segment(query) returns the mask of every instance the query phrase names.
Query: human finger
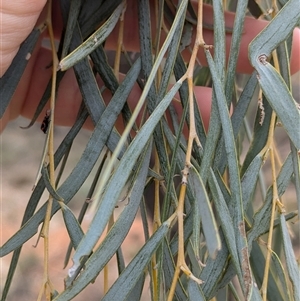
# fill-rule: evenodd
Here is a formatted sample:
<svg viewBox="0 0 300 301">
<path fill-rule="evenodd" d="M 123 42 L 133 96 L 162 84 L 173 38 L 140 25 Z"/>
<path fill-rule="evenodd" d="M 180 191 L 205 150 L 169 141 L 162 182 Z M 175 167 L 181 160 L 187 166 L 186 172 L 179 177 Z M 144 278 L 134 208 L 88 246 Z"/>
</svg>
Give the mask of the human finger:
<svg viewBox="0 0 300 301">
<path fill-rule="evenodd" d="M 60 84 L 57 94 L 55 117 L 55 124 L 59 125 L 68 126 L 72 125 L 75 122 L 82 98 L 75 76 L 72 70 L 68 70 Z M 44 92 L 44 89 L 51 77 L 51 70 L 47 67 L 51 61 L 51 52 L 47 49 L 40 49 L 35 65 L 32 71 L 32 75 L 28 92 L 25 98 L 24 103 L 19 113 L 23 116 L 30 119 L 34 114 L 36 108 Z M 199 107 L 202 113 L 204 122 L 207 127 L 208 123 L 211 103 L 211 88 L 203 87 L 195 87 L 195 94 L 198 101 Z M 132 110 L 134 109 L 141 94 L 141 90 L 137 84 L 135 84 L 129 96 L 127 103 Z M 109 102 L 112 96 L 110 92 L 107 89 L 102 95 L 106 104 Z M 179 116 L 181 116 L 182 111 L 182 107 L 175 102 L 174 103 L 175 107 Z M 121 120 L 117 124 L 117 128 L 121 133 L 123 130 L 123 124 Z M 85 128 L 92 129 L 94 126 L 90 120 L 85 124 Z M 44 112 L 39 116 L 38 121 L 42 120 L 44 116 Z M 101 86 L 104 84 L 99 80 L 99 85 Z M 18 116 L 18 112 L 15 112 L 14 117 Z M 125 76 L 120 76 L 121 80 Z M 44 65 L 44 69 L 40 67 Z"/>
<path fill-rule="evenodd" d="M 244 26 L 237 63 L 237 72 L 241 73 L 250 74 L 253 70 L 248 57 L 248 47 L 250 43 L 269 23 L 268 21 L 253 18 L 246 16 L 245 19 Z M 139 34 L 137 30 L 131 30 L 134 28 L 138 28 L 138 20 L 136 16 L 138 15 L 138 8 L 136 4 L 131 1 L 128 1 L 124 22 L 124 46 L 127 51 L 139 52 Z M 213 6 L 205 4 L 203 6 L 203 37 L 207 45 L 214 45 L 213 16 Z M 291 58 L 291 73 L 293 74 L 300 70 L 300 28 L 295 28 L 293 35 L 293 42 Z M 225 11 L 224 14 L 225 18 L 226 36 L 226 56 L 228 60 L 231 45 L 232 35 L 232 29 L 234 25 L 235 13 Z M 106 44 L 106 49 L 116 49 L 118 38 L 118 28 L 117 26 L 107 39 Z M 207 63 L 204 51 L 198 50 L 198 59 L 203 66 L 207 66 Z M 187 62 L 191 55 L 189 49 L 182 52 L 185 59 Z M 196 34 L 194 27 L 192 41 L 191 45 L 193 45 Z M 192 2 L 197 12 L 197 2 L 192 1 Z M 153 24 L 155 24 L 153 19 Z"/>
<path fill-rule="evenodd" d="M 24 41 L 31 31 L 35 24 L 47 0 L 18 0 L 14 1 L 6 0 L 2 0 L 0 4 L 0 18 L 1 22 L 0 33 L 0 58 L 1 56 L 0 64 L 0 78 L 8 68 L 17 52 L 21 43 Z"/>
</svg>

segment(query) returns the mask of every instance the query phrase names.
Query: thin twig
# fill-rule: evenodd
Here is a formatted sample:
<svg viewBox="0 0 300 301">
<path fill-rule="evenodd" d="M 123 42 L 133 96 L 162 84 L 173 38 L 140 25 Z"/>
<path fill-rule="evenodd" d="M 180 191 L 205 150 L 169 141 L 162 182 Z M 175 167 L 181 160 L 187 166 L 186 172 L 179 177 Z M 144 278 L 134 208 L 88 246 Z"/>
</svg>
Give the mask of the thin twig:
<svg viewBox="0 0 300 301">
<path fill-rule="evenodd" d="M 178 253 L 177 262 L 171 286 L 167 300 L 169 301 L 173 300 L 174 295 L 177 282 L 181 271 L 200 285 L 203 281 L 194 276 L 185 262 L 184 241 L 184 204 L 186 193 L 189 170 L 191 166 L 191 159 L 193 143 L 195 141 L 198 147 L 202 147 L 198 136 L 196 130 L 194 114 L 193 78 L 195 64 L 199 47 L 208 48 L 212 47 L 206 44 L 203 38 L 203 29 L 202 25 L 203 15 L 203 0 L 199 0 L 198 5 L 198 18 L 196 38 L 189 63 L 188 69 L 181 79 L 183 82 L 186 78 L 188 82 L 189 98 L 189 109 L 190 125 L 188 143 L 185 162 L 185 166 L 182 172 L 182 179 L 179 196 L 178 205 L 176 212 L 178 221 Z"/>
<path fill-rule="evenodd" d="M 49 0 L 48 4 L 46 22 L 49 33 L 50 40 L 51 44 L 53 64 L 52 68 L 52 82 L 50 103 L 51 117 L 49 128 L 49 142 L 48 146 L 49 164 L 49 174 L 51 186 L 55 188 L 54 157 L 54 142 L 53 144 L 54 132 L 53 130 L 54 126 L 54 113 L 55 103 L 56 81 L 57 68 L 58 64 L 58 60 L 56 52 L 52 22 L 52 0 Z M 47 207 L 44 221 L 40 236 L 44 238 L 44 273 L 43 282 L 38 298 L 39 301 L 45 293 L 47 300 L 51 300 L 54 290 L 53 286 L 50 280 L 49 271 L 49 233 L 51 214 L 53 202 L 53 197 L 49 195 Z"/>
<path fill-rule="evenodd" d="M 274 229 L 275 211 L 277 206 L 281 212 L 284 211 L 284 205 L 280 202 L 278 192 L 277 184 L 276 163 L 275 164 L 276 148 L 274 138 L 274 133 L 276 122 L 276 114 L 273 110 L 271 117 L 270 125 L 269 129 L 268 138 L 265 146 L 261 152 L 265 157 L 270 154 L 271 167 L 272 173 L 272 181 L 273 193 L 271 213 L 269 231 L 267 245 L 267 251 L 265 267 L 263 281 L 262 285 L 261 290 L 263 301 L 267 301 L 267 295 L 268 279 L 270 267 L 270 262 L 272 253 L 273 227 Z M 277 70 L 279 70 L 279 64 L 276 49 L 272 54 L 274 61 L 274 65 Z"/>
<path fill-rule="evenodd" d="M 121 14 L 120 19 L 119 30 L 117 47 L 115 55 L 114 67 L 114 71 L 115 75 L 119 82 L 119 74 L 120 62 L 120 58 L 123 46 L 124 25 L 124 14 L 125 16 L 127 6 L 125 0 L 125 4 Z"/>
</svg>

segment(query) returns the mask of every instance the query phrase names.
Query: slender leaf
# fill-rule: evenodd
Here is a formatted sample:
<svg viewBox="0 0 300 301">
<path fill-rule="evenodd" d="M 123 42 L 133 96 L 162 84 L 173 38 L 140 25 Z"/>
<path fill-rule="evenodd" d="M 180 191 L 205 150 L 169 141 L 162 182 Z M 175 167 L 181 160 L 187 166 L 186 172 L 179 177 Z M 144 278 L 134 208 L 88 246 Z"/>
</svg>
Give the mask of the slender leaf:
<svg viewBox="0 0 300 301">
<path fill-rule="evenodd" d="M 300 138 L 298 129 L 300 128 L 300 113 L 292 96 L 288 88 L 276 70 L 267 62 L 267 58 L 275 48 L 289 36 L 291 32 L 300 20 L 300 8 L 298 0 L 290 0 L 279 12 L 273 20 L 268 25 L 251 43 L 249 47 L 250 59 L 252 64 L 258 73 L 258 80 L 264 93 L 270 104 L 280 119 L 289 136 L 297 149 L 300 149 Z M 288 18 L 289 22 L 282 22 Z"/>
<path fill-rule="evenodd" d="M 250 257 L 253 272 L 258 288 L 261 288 L 262 283 L 264 274 L 264 270 L 260 267 L 265 266 L 265 257 L 261 249 L 257 243 L 255 242 L 253 245 L 251 253 L 251 259 Z M 269 300 L 280 301 L 285 300 L 283 294 L 284 296 L 284 292 L 281 292 L 274 278 L 274 274 L 272 271 L 270 274 L 269 272 L 268 287 L 268 298 Z"/>
<path fill-rule="evenodd" d="M 20 240 L 23 236 L 18 237 L 18 231 L 13 237 L 2 246 L 1 245 L 0 251 L 1 257 L 9 253 L 14 250 L 5 284 L 3 288 L 2 298 L 1 301 L 4 301 L 6 298 L 15 272 L 22 248 L 22 244 L 28 239 L 21 241 Z M 54 158 L 55 168 L 58 165 L 64 154 L 71 142 L 78 133 L 86 119 L 88 115 L 86 110 L 82 110 L 79 117 L 64 139 L 61 143 L 56 152 Z M 21 225 L 23 225 L 31 218 L 35 211 L 45 187 L 43 178 L 41 178 L 35 188 L 27 204 L 23 217 Z M 34 230 L 35 231 L 32 235 L 37 232 Z"/>
<path fill-rule="evenodd" d="M 243 207 L 241 189 L 240 178 L 236 151 L 232 127 L 229 117 L 229 113 L 226 105 L 226 101 L 219 78 L 216 71 L 215 66 L 209 51 L 205 50 L 206 55 L 214 83 L 214 86 L 218 108 L 224 135 L 225 147 L 229 169 L 230 183 L 232 202 L 236 206 L 233 220 L 235 231 L 235 238 L 237 246 L 240 266 L 242 267 L 243 275 L 243 279 L 240 278 L 240 283 L 243 289 L 245 297 L 249 297 L 251 294 L 252 281 L 251 276 L 248 255 L 248 251 L 246 239 L 245 228 L 243 218 Z"/>
<path fill-rule="evenodd" d="M 200 231 L 200 221 L 202 222 L 202 226 L 204 235 L 206 239 L 207 248 L 210 256 L 215 259 L 217 253 L 221 247 L 220 238 L 218 232 L 217 225 L 213 213 L 209 199 L 206 192 L 201 178 L 199 174 L 193 166 L 190 170 L 189 177 L 189 184 L 194 193 L 195 200 L 194 213 L 194 230 L 192 236 L 194 247 L 197 251 L 200 246 L 200 234 L 195 227 L 197 227 Z M 196 250 L 195 255 L 200 255 Z"/>
<path fill-rule="evenodd" d="M 71 1 L 68 15 L 68 19 L 65 32 L 66 32 L 64 39 L 62 53 L 62 58 L 64 58 L 68 52 L 75 27 L 76 27 L 77 20 L 79 15 L 82 2 L 81 0 L 73 0 L 75 1 Z"/>
<path fill-rule="evenodd" d="M 255 90 L 257 83 L 256 73 L 253 72 L 244 88 L 237 104 L 232 115 L 231 119 L 234 137 L 237 139 L 239 133 L 245 117 Z M 219 170 L 222 175 L 227 164 L 226 156 L 223 150 L 224 148 L 224 138 L 222 137 L 218 144 L 218 150 L 217 148 L 215 163 Z"/>
<path fill-rule="evenodd" d="M 221 244 L 222 245 L 221 249 L 218 253 L 216 259 L 211 259 L 209 256 L 207 262 L 206 260 L 206 265 L 203 269 L 200 275 L 200 279 L 204 281 L 202 288 L 203 292 L 207 299 L 211 299 L 214 295 L 216 291 L 219 282 L 222 278 L 224 269 L 228 261 L 229 252 L 228 250 L 223 232 L 221 230 L 220 234 Z"/>
<path fill-rule="evenodd" d="M 261 155 L 257 155 L 253 160 L 244 174 L 242 178 L 241 189 L 242 187 L 243 202 L 243 206 L 244 210 L 247 210 L 248 206 L 249 206 L 253 196 L 258 178 L 259 174 L 259 172 L 263 164 L 263 158 Z"/>
<path fill-rule="evenodd" d="M 52 83 L 52 77 L 51 77 L 48 82 L 47 87 L 46 87 L 38 105 L 31 119 L 30 123 L 26 126 L 20 126 L 20 128 L 25 129 L 29 128 L 34 124 L 41 113 L 48 102 L 51 95 Z M 57 90 L 59 85 L 65 74 L 65 72 L 58 71 L 56 75 L 56 90 Z"/>
<path fill-rule="evenodd" d="M 190 279 L 188 281 L 188 290 L 189 300 L 192 301 L 206 301 L 206 299 L 201 289 L 198 284 L 194 281 Z"/>
<path fill-rule="evenodd" d="M 139 206 L 147 174 L 147 171 L 149 163 L 151 146 L 149 145 L 143 161 L 142 165 L 136 175 L 134 186 L 131 191 L 129 204 L 125 208 L 103 241 L 86 262 L 84 270 L 80 274 L 78 278 L 71 284 L 73 278 L 70 274 L 67 280 L 68 288 L 54 300 L 69 300 L 73 298 L 97 276 L 115 253 L 125 238 L 131 226 Z"/>
<path fill-rule="evenodd" d="M 139 66 L 139 60 L 133 67 L 132 70 L 119 88 L 118 93 L 116 93 L 99 120 L 81 157 L 78 163 L 64 183 L 58 188 L 57 193 L 64 199 L 66 204 L 69 202 L 81 186 L 89 174 L 98 158 L 101 152 L 104 147 L 112 126 L 115 122 L 124 102 L 125 102 L 128 94 L 137 76 L 140 69 Z M 36 233 L 39 225 L 43 220 L 46 212 L 46 207 L 45 204 L 15 235 L 15 236 L 8 241 L 8 243 L 1 247 L 1 256 L 3 256 L 22 244 Z M 54 204 L 52 211 L 53 215 L 59 208 L 58 204 Z"/>
<path fill-rule="evenodd" d="M 63 201 L 62 197 L 57 194 L 57 192 L 50 182 L 50 180 L 48 172 L 47 167 L 44 165 L 41 171 L 42 171 L 42 176 L 46 187 L 51 196 L 55 199 L 59 201 Z"/>
<path fill-rule="evenodd" d="M 60 203 L 66 227 L 68 231 L 69 236 L 73 245 L 74 249 L 76 249 L 78 245 L 82 238 L 83 238 L 84 234 L 83 230 L 82 230 L 78 221 L 75 217 L 73 213 L 68 206 L 63 203 Z"/>
<path fill-rule="evenodd" d="M 249 151 L 248 151 L 241 170 L 241 174 L 243 174 L 253 160 L 263 148 L 266 145 L 269 133 L 270 123 L 271 121 L 272 109 L 264 96 L 262 100 L 262 105 L 258 107 L 256 115 L 254 127 L 253 131 L 254 131 L 253 137 Z"/>
<path fill-rule="evenodd" d="M 124 7 L 124 2 L 118 6 L 118 7 L 106 22 L 93 34 L 81 45 L 77 48 L 71 53 L 60 61 L 59 68 L 64 71 L 75 65 L 77 63 L 82 59 L 86 57 L 95 49 L 104 42 L 107 37 L 113 30 L 119 18 Z"/>
<path fill-rule="evenodd" d="M 296 148 L 290 142 L 291 147 L 291 151 L 293 164 L 294 176 L 295 177 L 294 182 L 296 192 L 297 204 L 298 208 L 298 212 L 300 212 L 300 160 L 298 152 Z"/>
<path fill-rule="evenodd" d="M 139 279 L 135 286 L 130 293 L 127 298 L 126 301 L 140 301 L 142 297 L 142 291 L 144 286 L 145 278 L 145 273 L 143 273 L 141 277 Z"/>
<path fill-rule="evenodd" d="M 150 238 L 131 262 L 109 290 L 102 300 L 118 300 L 120 301 L 125 300 L 134 287 L 140 276 L 143 272 L 146 266 L 149 262 L 152 256 L 155 251 L 159 246 L 167 233 L 169 229 L 170 224 L 166 220 L 159 228 Z"/>
<path fill-rule="evenodd" d="M 287 281 L 286 272 L 280 259 L 276 253 L 274 252 L 271 257 L 272 261 L 271 263 L 274 268 L 274 272 L 276 276 L 275 278 L 277 283 L 276 283 L 279 288 L 280 285 L 281 291 L 285 292 L 284 293 L 284 297 L 285 295 L 286 300 L 291 300 L 291 296 L 288 282 Z M 273 293 L 272 290 L 271 293 Z"/>
<path fill-rule="evenodd" d="M 108 221 L 109 216 L 106 212 L 112 212 L 116 202 L 127 180 L 138 157 L 142 151 L 150 136 L 166 109 L 180 85 L 180 82 L 174 86 L 166 96 L 160 103 L 139 132 L 126 151 L 119 164 L 114 174 L 111 178 L 104 192 L 100 206 L 95 215 L 88 231 L 85 237 L 80 244 L 73 258 L 74 264 L 75 271 L 80 264 L 80 258 L 89 254 L 101 235 Z M 93 224 L 98 224 L 97 230 L 95 233 Z"/>
<path fill-rule="evenodd" d="M 233 86 L 236 72 L 237 62 L 239 56 L 239 52 L 241 43 L 241 39 L 243 31 L 248 1 L 238 1 L 237 4 L 232 36 L 228 66 L 226 81 L 225 92 L 227 102 L 229 103 L 232 98 Z"/>
<path fill-rule="evenodd" d="M 80 13 L 79 20 L 78 19 L 82 33 L 84 39 L 93 32 L 95 31 L 95 28 L 99 27 L 99 25 L 108 19 L 122 2 L 122 0 L 110 1 L 102 1 L 87 0 L 83 1 L 83 5 Z"/>
<path fill-rule="evenodd" d="M 27 38 L 22 44 L 17 54 L 13 60 L 10 66 L 3 76 L 0 79 L 0 97 L 1 101 L 0 112 L 0 117 L 1 119 L 14 93 L 26 67 L 29 61 L 34 48 L 41 34 L 42 28 L 34 28 Z"/>
<path fill-rule="evenodd" d="M 162 266 L 162 270 L 164 273 L 164 284 L 168 290 L 171 286 L 173 277 L 175 270 L 175 265 L 174 261 L 172 257 L 171 249 L 169 248 L 169 244 L 166 240 L 165 242 L 162 247 L 163 247 Z M 179 300 L 186 300 L 187 296 L 186 292 L 181 280 L 179 279 L 175 289 L 175 297 Z"/>
<path fill-rule="evenodd" d="M 294 300 L 298 300 L 300 295 L 300 289 L 299 284 L 300 278 L 300 274 L 296 260 L 291 241 L 289 233 L 284 216 L 282 213 L 280 216 L 280 226 L 283 244 L 283 247 L 285 255 L 288 273 L 290 279 L 292 284 Z"/>
<path fill-rule="evenodd" d="M 248 233 L 248 244 L 250 249 L 253 242 L 256 239 L 266 231 L 269 227 L 270 218 L 272 205 L 271 205 L 273 197 L 273 187 L 271 186 L 268 190 L 263 206 L 257 211 L 253 218 L 253 222 L 251 230 Z M 292 158 L 291 153 L 284 163 L 276 180 L 278 187 L 278 193 L 279 197 L 284 193 L 290 181 L 293 172 L 292 163 Z"/>
<path fill-rule="evenodd" d="M 235 240 L 235 235 L 234 224 L 228 208 L 225 201 L 217 182 L 217 180 L 212 172 L 211 174 L 212 182 L 211 187 L 214 200 L 221 224 L 222 229 L 226 240 L 228 249 L 232 257 L 232 260 L 235 267 L 236 272 L 241 279 L 242 275 L 241 267 L 239 263 L 238 249 Z"/>
</svg>

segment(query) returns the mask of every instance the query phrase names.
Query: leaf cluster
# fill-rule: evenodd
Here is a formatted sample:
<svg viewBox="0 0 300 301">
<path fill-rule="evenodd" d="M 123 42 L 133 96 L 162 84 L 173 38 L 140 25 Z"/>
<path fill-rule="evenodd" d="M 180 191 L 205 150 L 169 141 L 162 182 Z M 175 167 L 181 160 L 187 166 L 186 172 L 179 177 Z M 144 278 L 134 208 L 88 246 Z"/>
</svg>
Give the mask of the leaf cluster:
<svg viewBox="0 0 300 301">
<path fill-rule="evenodd" d="M 149 275 L 151 300 L 166 300 L 174 277 L 178 252 L 178 227 L 174 224 L 181 184 L 178 175 L 184 169 L 188 139 L 183 133 L 183 129 L 190 126 L 188 91 L 187 83 L 179 81 L 188 68 L 181 55 L 181 47 L 186 36 L 190 18 L 197 18 L 189 1 L 181 1 L 174 14 L 172 1 L 157 1 L 157 23 L 169 22 L 169 30 L 162 47 L 151 39 L 151 25 L 149 1 L 137 1 L 141 53 L 133 62 L 123 47 L 123 51 L 129 67 L 122 82 L 118 81 L 109 63 L 105 50 L 105 41 L 117 24 L 125 5 L 122 1 L 60 0 L 64 29 L 58 50 L 60 61 L 57 82 L 58 89 L 67 69 L 73 68 L 82 97 L 82 104 L 76 121 L 55 151 L 54 166 L 60 168 L 57 181 L 62 173 L 74 140 L 88 117 L 93 121 L 95 127 L 79 160 L 68 177 L 54 189 L 50 182 L 46 164 L 42 169 L 41 176 L 28 200 L 21 227 L 0 249 L 1 257 L 14 252 L 2 296 L 3 301 L 8 294 L 24 243 L 37 233 L 45 218 L 47 203 L 39 207 L 46 188 L 55 200 L 51 215 L 62 213 L 71 244 L 65 263 L 71 258 L 73 263 L 66 276 L 64 291 L 52 294 L 55 301 L 71 300 L 95 280 L 113 256 L 118 258 L 118 278 L 103 295 L 102 300 L 140 300 Z M 300 115 L 291 93 L 291 80 L 288 63 L 292 41 L 289 37 L 300 17 L 299 0 L 289 0 L 266 29 L 254 39 L 249 48 L 249 57 L 255 69 L 249 77 L 236 75 L 237 58 L 248 1 L 237 2 L 231 49 L 227 65 L 224 52 L 225 34 L 223 8 L 217 1 L 213 1 L 215 34 L 214 59 L 206 49 L 208 68 L 200 67 L 195 70 L 196 81 L 212 83 L 213 96 L 209 130 L 204 129 L 200 110 L 195 106 L 195 124 L 201 147 L 194 143 L 185 199 L 184 238 L 185 258 L 193 274 L 204 282 L 200 285 L 184 274 L 179 277 L 176 286 L 174 300 L 209 300 L 214 297 L 218 300 L 244 300 L 263 300 L 260 292 L 264 279 L 268 248 L 262 242 L 272 228 L 279 230 L 273 235 L 280 246 L 276 253 L 272 251 L 267 287 L 268 300 L 299 300 L 299 274 L 287 222 L 298 213 L 273 210 L 274 199 L 284 201 L 285 193 L 291 182 L 296 191 L 295 198 L 300 208 L 300 174 L 299 169 L 300 129 Z M 27 65 L 23 55 L 33 50 L 41 31 L 35 28 L 22 46 L 11 67 L 1 80 L 1 116 L 5 110 Z M 82 229 L 81 224 L 90 203 L 84 202 L 78 218 L 68 206 L 95 166 L 98 170 L 91 184 L 87 198 L 97 203 L 93 218 L 87 230 Z M 124 264 L 122 245 L 136 217 L 138 210 L 142 213 L 145 244 L 128 264 Z M 275 153 L 278 137 L 272 134 L 279 121 L 284 130 L 284 137 L 289 153 L 282 164 L 271 165 L 270 170 L 264 172 L 262 168 L 269 155 L 270 147 Z M 142 91 L 135 111 L 131 111 L 126 101 L 136 82 Z M 51 93 L 50 81 L 30 123 L 33 124 L 46 105 Z M 110 222 L 117 204 L 124 192 L 129 202 L 114 222 Z M 262 90 L 261 106 L 257 106 L 253 129 L 249 125 L 249 111 L 256 106 L 257 98 L 255 92 L 258 88 Z M 280 73 L 264 58 L 277 49 Z M 177 116 L 172 101 L 178 91 L 183 116 Z M 119 133 L 114 126 L 120 114 L 124 122 L 124 133 Z M 104 88 L 110 90 L 113 96 L 106 106 L 102 95 Z M 272 186 L 265 188 L 266 178 L 272 175 Z M 106 87 L 98 87 L 97 77 L 101 77 Z M 100 244 L 99 241 L 109 223 L 109 230 Z M 253 13 L 257 7 L 249 0 L 249 8 Z M 138 115 L 143 116 L 141 124 L 135 123 Z M 154 203 L 154 210 L 150 210 L 146 203 Z M 237 80 L 243 78 L 242 83 L 237 88 Z M 274 124 L 273 113 L 277 116 Z"/>
</svg>

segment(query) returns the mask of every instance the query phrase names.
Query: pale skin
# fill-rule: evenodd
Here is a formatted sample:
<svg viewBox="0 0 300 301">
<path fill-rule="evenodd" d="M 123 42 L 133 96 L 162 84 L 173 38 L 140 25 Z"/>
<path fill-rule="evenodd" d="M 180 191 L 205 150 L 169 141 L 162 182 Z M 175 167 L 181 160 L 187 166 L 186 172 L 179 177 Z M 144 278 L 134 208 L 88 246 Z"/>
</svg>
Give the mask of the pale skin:
<svg viewBox="0 0 300 301">
<path fill-rule="evenodd" d="M 8 68 L 17 52 L 20 45 L 26 38 L 35 25 L 43 23 L 43 10 L 46 0 L 20 0 L 14 1 L 2 0 L 0 4 L 0 18 L 1 22 L 0 33 L 0 76 L 2 76 Z M 46 68 L 51 61 L 51 52 L 41 46 L 42 37 L 34 51 L 15 94 L 3 117 L 0 122 L 0 132 L 4 129 L 8 122 L 21 115 L 28 118 L 32 117 L 42 94 L 51 76 L 51 68 Z M 82 98 L 72 70 L 69 70 L 64 77 L 57 95 L 55 122 L 58 125 L 71 126 L 75 120 Z M 253 69 L 248 60 L 248 46 L 252 39 L 267 25 L 265 21 L 247 17 L 245 23 L 238 63 L 237 71 L 243 73 L 251 73 Z M 133 0 L 128 0 L 125 18 L 124 37 L 124 45 L 127 51 L 139 51 L 138 32 L 131 29 L 137 28 L 137 6 Z M 211 89 L 206 87 L 195 87 L 194 90 L 205 125 L 207 126 L 210 113 Z M 300 30 L 295 28 L 291 64 L 291 74 L 300 70 Z M 132 91 L 128 100 L 129 104 L 132 108 L 142 92 L 136 85 Z M 212 24 L 212 6 L 204 5 L 203 22 Z M 116 29 L 107 41 L 105 49 L 116 49 L 116 42 L 118 33 Z M 234 13 L 225 12 L 226 28 L 232 28 L 234 20 Z M 204 29 L 204 39 L 207 44 L 213 44 L 213 30 Z M 59 38 L 62 23 L 60 19 L 56 17 L 54 31 L 57 38 Z M 226 36 L 226 51 L 228 56 L 230 46 L 231 36 L 229 32 Z M 201 48 L 198 55 L 201 64 L 206 65 L 206 61 Z M 59 15 L 57 1 L 54 1 L 55 16 Z M 108 91 L 103 97 L 107 103 L 111 96 Z M 183 54 L 186 61 L 188 61 L 190 53 L 186 50 Z M 89 120 L 84 127 L 90 129 L 94 127 Z M 180 105 L 175 105 L 179 115 L 181 111 Z M 43 119 L 44 115 L 40 114 L 39 121 Z"/>
</svg>

